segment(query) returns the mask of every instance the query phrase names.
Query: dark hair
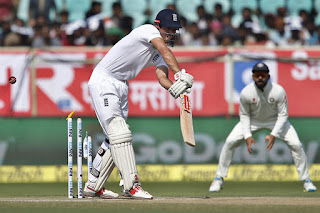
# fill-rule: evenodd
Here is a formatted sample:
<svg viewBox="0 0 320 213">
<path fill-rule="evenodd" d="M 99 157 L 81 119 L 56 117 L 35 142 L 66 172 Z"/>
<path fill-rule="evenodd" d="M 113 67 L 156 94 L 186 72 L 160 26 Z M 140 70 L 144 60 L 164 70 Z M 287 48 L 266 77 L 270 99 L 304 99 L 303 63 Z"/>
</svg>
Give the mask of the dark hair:
<svg viewBox="0 0 320 213">
<path fill-rule="evenodd" d="M 112 6 L 112 9 L 121 8 L 121 6 L 120 2 L 114 2 Z"/>
</svg>

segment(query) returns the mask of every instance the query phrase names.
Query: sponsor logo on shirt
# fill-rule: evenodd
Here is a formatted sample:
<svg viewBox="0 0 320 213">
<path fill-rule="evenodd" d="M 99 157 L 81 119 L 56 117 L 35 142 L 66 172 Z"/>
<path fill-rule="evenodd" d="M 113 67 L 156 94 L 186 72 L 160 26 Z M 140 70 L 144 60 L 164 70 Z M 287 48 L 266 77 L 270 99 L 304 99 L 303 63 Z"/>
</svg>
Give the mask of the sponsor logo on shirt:
<svg viewBox="0 0 320 213">
<path fill-rule="evenodd" d="M 152 62 L 153 63 L 155 63 L 159 57 L 159 54 L 157 54 L 153 57 Z"/>
</svg>

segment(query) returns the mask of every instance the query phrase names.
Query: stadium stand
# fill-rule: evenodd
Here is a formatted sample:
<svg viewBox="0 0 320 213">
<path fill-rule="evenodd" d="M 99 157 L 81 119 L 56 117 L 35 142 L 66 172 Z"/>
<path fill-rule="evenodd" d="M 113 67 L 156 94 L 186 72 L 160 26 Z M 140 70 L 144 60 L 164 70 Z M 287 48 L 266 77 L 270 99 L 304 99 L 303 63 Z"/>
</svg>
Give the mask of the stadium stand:
<svg viewBox="0 0 320 213">
<path fill-rule="evenodd" d="M 147 8 L 147 1 L 145 0 L 134 0 L 136 1 L 128 0 L 121 0 L 121 3 L 124 13 L 130 16 L 132 16 L 136 14 L 141 14 L 142 16 L 145 12 Z"/>
<path fill-rule="evenodd" d="M 149 5 L 150 13 L 151 13 L 149 21 L 152 22 L 155 18 L 158 12 L 163 9 L 167 7 L 167 5 L 172 4 L 174 4 L 174 0 L 160 0 L 162 1 L 156 0 L 149 0 Z"/>
<path fill-rule="evenodd" d="M 110 17 L 112 14 L 112 7 L 113 3 L 118 2 L 120 1 L 118 0 L 95 0 L 102 3 L 102 15 L 105 17 Z"/>
<path fill-rule="evenodd" d="M 313 5 L 312 0 L 287 0 L 287 7 L 290 15 L 294 16 L 298 15 L 300 10 L 306 10 L 308 13 L 311 12 Z"/>
<path fill-rule="evenodd" d="M 314 3 L 314 7 L 315 11 L 319 12 L 318 13 L 315 18 L 315 24 L 318 26 L 320 26 L 320 0 L 315 0 Z"/>
<path fill-rule="evenodd" d="M 179 45 L 184 45 L 188 43 L 200 45 L 224 45 L 220 36 L 221 32 L 232 32 L 233 41 L 226 45 L 237 44 L 246 45 L 247 34 L 244 34 L 244 28 L 248 29 L 254 44 L 253 36 L 256 32 L 270 40 L 270 32 L 276 33 L 275 23 L 285 22 L 286 27 L 290 28 L 294 19 L 295 26 L 302 26 L 297 28 L 304 35 L 299 43 L 303 45 L 312 45 L 320 43 L 319 32 L 320 34 L 320 0 L 51 0 L 55 2 L 55 7 L 51 5 L 48 27 L 50 27 L 50 34 L 63 45 L 67 44 L 67 39 L 60 35 L 65 31 L 65 26 L 73 26 L 71 23 L 77 20 L 85 21 L 91 33 L 94 25 L 88 25 L 87 14 L 96 15 L 99 13 L 97 25 L 96 23 L 94 29 L 102 24 L 106 34 L 109 36 L 115 32 L 119 38 L 128 33 L 134 28 L 146 23 L 153 23 L 157 13 L 162 9 L 167 8 L 169 4 L 171 8 L 175 8 L 182 18 L 184 28 L 180 30 L 182 31 L 190 41 L 186 43 L 181 42 Z M 0 27 L 0 44 L 3 46 L 5 39 L 8 35 L 13 36 L 8 27 L 8 22 L 10 23 L 12 32 L 25 37 L 29 36 L 22 45 L 32 44 L 34 38 L 31 38 L 34 32 L 38 37 L 44 24 L 35 20 L 29 20 L 28 14 L 30 2 L 35 0 L 20 0 L 19 3 L 11 13 L 15 12 L 10 20 L 5 20 Z M 93 2 L 101 2 L 99 10 L 92 10 Z M 121 9 L 117 12 L 111 8 L 115 2 L 119 3 Z M 226 15 L 232 25 L 224 23 Z M 246 11 L 247 16 L 243 11 L 244 8 L 249 8 L 250 12 Z M 76 39 L 84 41 L 89 38 L 80 38 Z M 215 8 L 218 2 L 222 7 Z M 83 42 L 82 45 L 86 45 L 91 42 Z M 201 38 L 196 34 L 199 30 Z M 253 26 L 249 27 L 243 27 L 248 24 Z M 203 42 L 209 38 L 209 42 Z M 104 39 L 111 39 L 108 36 Z M 60 27 L 62 32 L 58 32 Z M 108 44 L 116 42 L 114 40 Z M 109 42 L 103 42 L 105 45 Z M 196 42 L 191 41 L 193 38 Z M 199 6 L 203 6 L 202 10 Z M 81 35 L 84 37 L 89 35 Z M 279 42 L 275 42 L 277 46 Z M 301 13 L 301 10 L 306 11 Z"/>
<path fill-rule="evenodd" d="M 28 16 L 29 4 L 29 0 L 20 0 L 17 12 L 17 17 L 25 22 L 29 21 L 28 20 Z"/>
<path fill-rule="evenodd" d="M 231 8 L 230 1 L 228 0 L 206 0 L 204 1 L 204 5 L 205 7 L 207 12 L 212 13 L 213 13 L 215 5 L 219 3 L 220 5 L 221 3 L 222 7 L 224 13 L 228 13 L 229 12 Z"/>
<path fill-rule="evenodd" d="M 65 10 L 65 1 L 63 0 L 55 0 L 56 7 L 58 11 L 59 12 L 61 12 L 64 8 Z"/>
<path fill-rule="evenodd" d="M 185 0 L 176 0 L 176 5 L 178 10 L 180 14 L 186 18 L 189 22 L 195 22 L 198 18 L 198 16 L 196 10 L 199 5 L 202 5 L 202 0 L 198 0 L 188 1 L 188 3 L 187 4 Z"/>
<path fill-rule="evenodd" d="M 125 14 L 131 16 L 134 20 L 133 26 L 134 28 L 141 25 L 142 24 L 147 21 L 146 10 L 148 5 L 146 0 L 134 0 L 136 1 L 128 0 L 121 0 L 121 4 L 124 12 Z"/>
<path fill-rule="evenodd" d="M 271 13 L 275 14 L 276 13 L 278 8 L 283 7 L 283 9 L 286 5 L 286 4 L 285 0 L 260 0 L 260 4 L 259 7 L 262 13 L 265 14 Z"/>
<path fill-rule="evenodd" d="M 91 5 L 91 1 L 85 0 L 65 0 L 66 4 L 66 9 L 69 13 L 69 21 L 73 21 L 81 19 L 85 19 L 85 16 L 86 12 L 90 9 Z"/>
<path fill-rule="evenodd" d="M 244 8 L 248 8 L 252 10 L 253 11 L 257 10 L 258 8 L 258 4 L 257 0 L 233 0 L 231 1 L 232 3 L 232 9 L 235 14 L 236 15 L 241 14 L 243 9 Z"/>
</svg>

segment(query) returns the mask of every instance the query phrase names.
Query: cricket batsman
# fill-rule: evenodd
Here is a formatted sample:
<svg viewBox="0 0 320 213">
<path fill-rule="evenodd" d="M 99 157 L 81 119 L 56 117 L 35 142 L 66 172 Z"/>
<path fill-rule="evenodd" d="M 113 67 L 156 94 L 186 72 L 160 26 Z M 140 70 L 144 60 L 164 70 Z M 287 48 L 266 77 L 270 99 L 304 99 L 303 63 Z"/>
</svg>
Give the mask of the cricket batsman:
<svg viewBox="0 0 320 213">
<path fill-rule="evenodd" d="M 93 71 L 88 84 L 89 91 L 91 96 L 96 115 L 106 137 L 106 141 L 102 143 L 93 161 L 93 167 L 90 173 L 83 192 L 84 196 L 89 197 L 98 196 L 102 198 L 118 198 L 118 194 L 104 188 L 105 183 L 115 166 L 119 169 L 123 184 L 122 195 L 134 198 L 147 199 L 153 199 L 152 195 L 142 189 L 136 165 L 134 151 L 132 145 L 132 134 L 126 121 L 128 116 L 128 98 L 129 88 L 128 81 L 136 77 L 143 68 L 155 66 L 155 74 L 161 86 L 169 91 L 169 92 L 175 99 L 181 94 L 189 90 L 193 84 L 193 76 L 181 70 L 174 55 L 168 47 L 174 45 L 179 35 L 178 31 L 181 27 L 179 15 L 175 11 L 168 9 L 164 9 L 158 13 L 153 25 L 147 24 L 141 26 L 135 29 L 113 46 L 110 50 L 98 64 Z M 173 83 L 168 77 L 168 69 L 169 67 L 175 76 L 176 81 Z"/>
</svg>

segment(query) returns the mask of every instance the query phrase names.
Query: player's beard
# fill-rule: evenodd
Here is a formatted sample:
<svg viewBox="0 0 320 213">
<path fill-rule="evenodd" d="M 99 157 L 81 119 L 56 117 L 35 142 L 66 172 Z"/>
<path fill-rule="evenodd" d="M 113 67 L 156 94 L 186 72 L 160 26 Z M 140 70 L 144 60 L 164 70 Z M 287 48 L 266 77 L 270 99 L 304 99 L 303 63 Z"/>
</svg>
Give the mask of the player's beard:
<svg viewBox="0 0 320 213">
<path fill-rule="evenodd" d="M 257 81 L 255 81 L 256 86 L 261 90 L 263 91 L 263 88 L 266 86 L 267 82 L 268 81 L 259 80 Z"/>
<path fill-rule="evenodd" d="M 178 40 L 179 40 L 180 34 L 176 33 L 164 33 L 162 32 L 160 33 L 165 35 L 164 37 L 166 38 L 163 38 L 167 46 L 169 46 L 173 47 Z"/>
</svg>

